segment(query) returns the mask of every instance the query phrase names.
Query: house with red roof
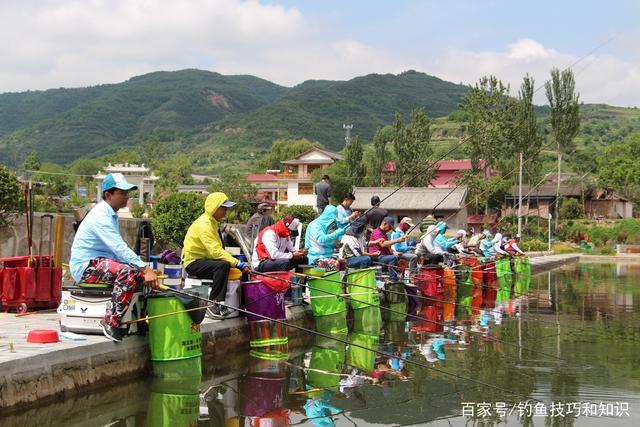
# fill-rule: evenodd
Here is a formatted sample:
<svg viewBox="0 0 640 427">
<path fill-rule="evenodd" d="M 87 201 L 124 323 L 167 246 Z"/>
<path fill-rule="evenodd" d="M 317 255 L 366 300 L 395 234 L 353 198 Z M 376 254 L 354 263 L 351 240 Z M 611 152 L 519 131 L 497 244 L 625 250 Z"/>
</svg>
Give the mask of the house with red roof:
<svg viewBox="0 0 640 427">
<path fill-rule="evenodd" d="M 291 159 L 282 161 L 282 170 L 270 170 L 263 174 L 252 174 L 247 176 L 247 180 L 258 188 L 258 194 L 256 198 L 263 197 L 265 202 L 284 206 L 297 205 L 315 206 L 316 202 L 315 187 L 312 175 L 313 171 L 326 168 L 343 157 L 338 153 L 315 147 Z"/>
</svg>

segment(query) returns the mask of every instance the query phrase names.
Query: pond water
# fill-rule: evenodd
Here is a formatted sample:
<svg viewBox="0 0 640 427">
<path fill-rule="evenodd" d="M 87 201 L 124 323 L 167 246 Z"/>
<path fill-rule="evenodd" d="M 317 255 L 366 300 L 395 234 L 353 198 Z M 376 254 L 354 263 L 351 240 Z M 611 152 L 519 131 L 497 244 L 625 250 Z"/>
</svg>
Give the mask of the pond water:
<svg viewBox="0 0 640 427">
<path fill-rule="evenodd" d="M 199 367 L 185 365 L 175 378 L 147 379 L 127 383 L 0 418 L 0 426 L 52 425 L 56 426 L 258 426 L 315 425 L 319 426 L 470 425 L 639 425 L 640 414 L 640 265 L 580 263 L 536 276 L 509 291 L 474 296 L 457 304 L 441 303 L 424 305 L 418 312 L 421 319 L 408 319 L 400 313 L 406 307 L 402 301 L 391 304 L 395 312 L 361 309 L 354 314 L 317 317 L 315 328 L 330 337 L 305 334 L 302 345 L 281 346 L 257 348 L 224 361 L 207 361 L 202 378 L 188 374 Z"/>
</svg>

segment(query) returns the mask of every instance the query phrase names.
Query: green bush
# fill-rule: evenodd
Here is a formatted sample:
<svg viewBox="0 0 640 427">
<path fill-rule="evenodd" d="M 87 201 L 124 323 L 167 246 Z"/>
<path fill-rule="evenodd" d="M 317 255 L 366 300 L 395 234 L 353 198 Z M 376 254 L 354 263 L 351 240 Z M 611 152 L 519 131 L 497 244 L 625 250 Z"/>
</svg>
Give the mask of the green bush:
<svg viewBox="0 0 640 427">
<path fill-rule="evenodd" d="M 534 239 L 532 240 L 522 241 L 518 246 L 524 251 L 544 251 L 548 250 L 548 243 L 540 240 Z"/>
<path fill-rule="evenodd" d="M 21 211 L 23 198 L 20 185 L 14 173 L 10 172 L 6 167 L 0 165 L 0 227 L 11 223 L 15 215 Z"/>
<path fill-rule="evenodd" d="M 279 219 L 283 217 L 288 214 L 292 214 L 301 221 L 305 225 L 309 223 L 317 217 L 317 214 L 314 208 L 310 206 L 296 205 L 293 205 L 280 208 L 274 219 Z"/>
<path fill-rule="evenodd" d="M 566 224 L 561 228 L 560 236 L 563 240 L 572 241 L 578 243 L 582 240 L 586 240 L 600 247 L 611 245 L 615 243 L 624 244 L 640 244 L 640 219 L 634 218 L 628 218 L 620 220 L 601 221 L 577 220 Z"/>
<path fill-rule="evenodd" d="M 161 244 L 174 249 L 181 249 L 183 244 L 184 238 L 189 227 L 204 211 L 204 198 L 199 195 L 192 193 L 174 193 L 164 198 L 160 199 L 151 211 L 151 218 L 154 236 Z"/>
<path fill-rule="evenodd" d="M 560 204 L 560 218 L 565 220 L 569 220 L 576 219 L 584 217 L 584 210 L 582 204 L 578 200 L 571 198 L 562 198 Z"/>
<path fill-rule="evenodd" d="M 142 218 L 146 210 L 145 206 L 140 204 L 138 201 L 133 201 L 131 202 L 130 211 L 133 218 Z"/>
</svg>

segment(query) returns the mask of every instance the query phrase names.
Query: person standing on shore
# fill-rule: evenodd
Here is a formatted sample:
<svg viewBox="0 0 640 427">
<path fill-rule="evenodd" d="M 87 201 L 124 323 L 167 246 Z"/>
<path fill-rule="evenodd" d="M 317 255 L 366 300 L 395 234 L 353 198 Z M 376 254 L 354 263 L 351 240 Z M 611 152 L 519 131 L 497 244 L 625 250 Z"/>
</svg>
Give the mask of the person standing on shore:
<svg viewBox="0 0 640 427">
<path fill-rule="evenodd" d="M 324 175 L 321 181 L 317 183 L 315 187 L 316 195 L 316 208 L 319 215 L 323 213 L 325 207 L 332 204 L 331 191 L 330 178 L 328 175 Z"/>
</svg>

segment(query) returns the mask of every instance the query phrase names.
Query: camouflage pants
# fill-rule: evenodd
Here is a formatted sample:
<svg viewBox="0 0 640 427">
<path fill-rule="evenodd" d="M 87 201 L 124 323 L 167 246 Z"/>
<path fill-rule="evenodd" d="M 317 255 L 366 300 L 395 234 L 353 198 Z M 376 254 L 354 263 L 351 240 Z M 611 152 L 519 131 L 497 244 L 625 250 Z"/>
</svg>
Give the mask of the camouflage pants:
<svg viewBox="0 0 640 427">
<path fill-rule="evenodd" d="M 109 326 L 116 327 L 120 327 L 122 318 L 128 309 L 134 293 L 143 286 L 144 280 L 143 273 L 136 266 L 125 263 L 121 263 L 115 260 L 106 258 L 97 258 L 90 261 L 89 265 L 84 271 L 81 281 L 85 283 L 95 283 L 112 284 L 113 288 L 111 300 L 107 303 L 107 307 L 104 319 Z"/>
</svg>

